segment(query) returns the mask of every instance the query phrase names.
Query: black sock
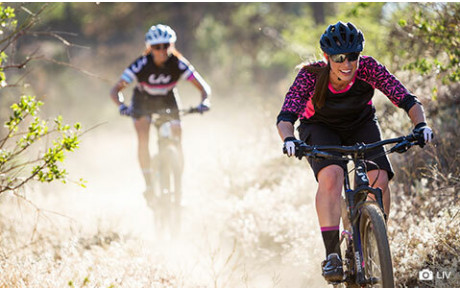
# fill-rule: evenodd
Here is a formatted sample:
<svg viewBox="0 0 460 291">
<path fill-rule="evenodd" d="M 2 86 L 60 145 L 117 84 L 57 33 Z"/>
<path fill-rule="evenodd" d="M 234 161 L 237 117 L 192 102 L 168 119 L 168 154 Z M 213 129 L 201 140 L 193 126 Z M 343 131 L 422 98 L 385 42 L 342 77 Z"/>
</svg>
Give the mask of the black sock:
<svg viewBox="0 0 460 291">
<path fill-rule="evenodd" d="M 341 259 L 340 245 L 339 242 L 339 226 L 335 226 L 337 227 L 323 227 L 321 228 L 323 240 L 326 250 L 326 258 L 329 254 L 333 253 L 337 253 Z"/>
</svg>

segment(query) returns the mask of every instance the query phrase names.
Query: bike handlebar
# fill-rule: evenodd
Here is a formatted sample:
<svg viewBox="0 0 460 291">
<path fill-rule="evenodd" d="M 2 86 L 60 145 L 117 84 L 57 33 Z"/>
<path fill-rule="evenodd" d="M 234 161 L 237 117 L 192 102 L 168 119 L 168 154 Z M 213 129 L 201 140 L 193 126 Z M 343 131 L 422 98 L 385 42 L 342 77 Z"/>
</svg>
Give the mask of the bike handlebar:
<svg viewBox="0 0 460 291">
<path fill-rule="evenodd" d="M 314 158 L 335 159 L 341 159 L 348 160 L 351 159 L 343 156 L 353 154 L 362 154 L 382 146 L 397 143 L 387 152 L 391 153 L 395 152 L 402 153 L 406 151 L 414 145 L 420 145 L 419 137 L 414 134 L 380 141 L 368 144 L 361 143 L 351 146 L 329 145 L 312 145 L 302 144 L 296 147 L 296 156 L 300 157 L 306 156 Z M 287 149 L 283 148 L 285 154 Z"/>
<path fill-rule="evenodd" d="M 202 111 L 196 107 L 191 107 L 187 109 L 175 109 L 167 108 L 156 111 L 152 113 L 153 116 L 162 117 L 172 116 L 173 113 L 178 112 L 180 116 L 182 116 L 190 114 L 199 113 L 201 114 L 207 111 Z M 133 111 L 132 113 L 131 111 L 127 116 L 133 117 L 134 115 Z"/>
</svg>

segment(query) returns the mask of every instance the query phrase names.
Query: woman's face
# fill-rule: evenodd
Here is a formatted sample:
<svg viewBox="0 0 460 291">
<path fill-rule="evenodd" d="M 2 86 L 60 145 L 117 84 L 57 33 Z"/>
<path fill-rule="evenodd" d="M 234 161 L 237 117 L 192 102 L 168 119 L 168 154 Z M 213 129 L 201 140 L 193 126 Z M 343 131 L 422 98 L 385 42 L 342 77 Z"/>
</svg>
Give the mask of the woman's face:
<svg viewBox="0 0 460 291">
<path fill-rule="evenodd" d="M 336 62 L 333 60 L 334 58 L 324 53 L 325 58 L 327 59 L 330 64 L 331 69 L 330 74 L 331 72 L 331 78 L 339 81 L 348 82 L 352 81 L 356 71 L 358 68 L 358 63 L 359 57 L 354 60 L 350 61 L 349 58 L 354 59 L 354 57 L 350 57 L 350 54 L 344 54 L 347 56 L 343 62 Z M 342 59 L 343 61 L 343 56 Z"/>
<path fill-rule="evenodd" d="M 165 43 L 161 44 L 151 45 L 151 52 L 154 58 L 154 60 L 157 65 L 161 65 L 165 63 L 168 59 L 171 53 L 172 49 L 172 45 L 169 43 Z"/>
</svg>

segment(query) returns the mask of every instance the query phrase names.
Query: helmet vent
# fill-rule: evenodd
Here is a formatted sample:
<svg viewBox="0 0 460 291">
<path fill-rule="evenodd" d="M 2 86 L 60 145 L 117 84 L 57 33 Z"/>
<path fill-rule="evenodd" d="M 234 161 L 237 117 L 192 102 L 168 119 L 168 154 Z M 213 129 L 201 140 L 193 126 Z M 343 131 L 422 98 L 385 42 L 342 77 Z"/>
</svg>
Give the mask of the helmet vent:
<svg viewBox="0 0 460 291">
<path fill-rule="evenodd" d="M 334 36 L 333 39 L 333 40 L 337 45 L 338 46 L 340 47 L 341 45 L 341 43 L 338 37 Z"/>
</svg>

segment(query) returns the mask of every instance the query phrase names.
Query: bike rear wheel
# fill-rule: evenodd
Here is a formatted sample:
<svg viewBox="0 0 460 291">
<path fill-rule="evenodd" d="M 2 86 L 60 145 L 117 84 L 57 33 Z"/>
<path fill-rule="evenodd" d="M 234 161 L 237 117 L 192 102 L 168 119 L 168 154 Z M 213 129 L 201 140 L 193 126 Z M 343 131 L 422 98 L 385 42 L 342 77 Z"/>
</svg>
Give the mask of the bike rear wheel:
<svg viewBox="0 0 460 291">
<path fill-rule="evenodd" d="M 367 202 L 361 209 L 360 227 L 361 243 L 362 247 L 365 273 L 367 279 L 375 278 L 376 280 L 375 284 L 372 284 L 368 287 L 377 287 L 390 288 L 394 287 L 394 282 L 392 260 L 389 246 L 385 221 L 382 212 L 377 204 Z"/>
</svg>

